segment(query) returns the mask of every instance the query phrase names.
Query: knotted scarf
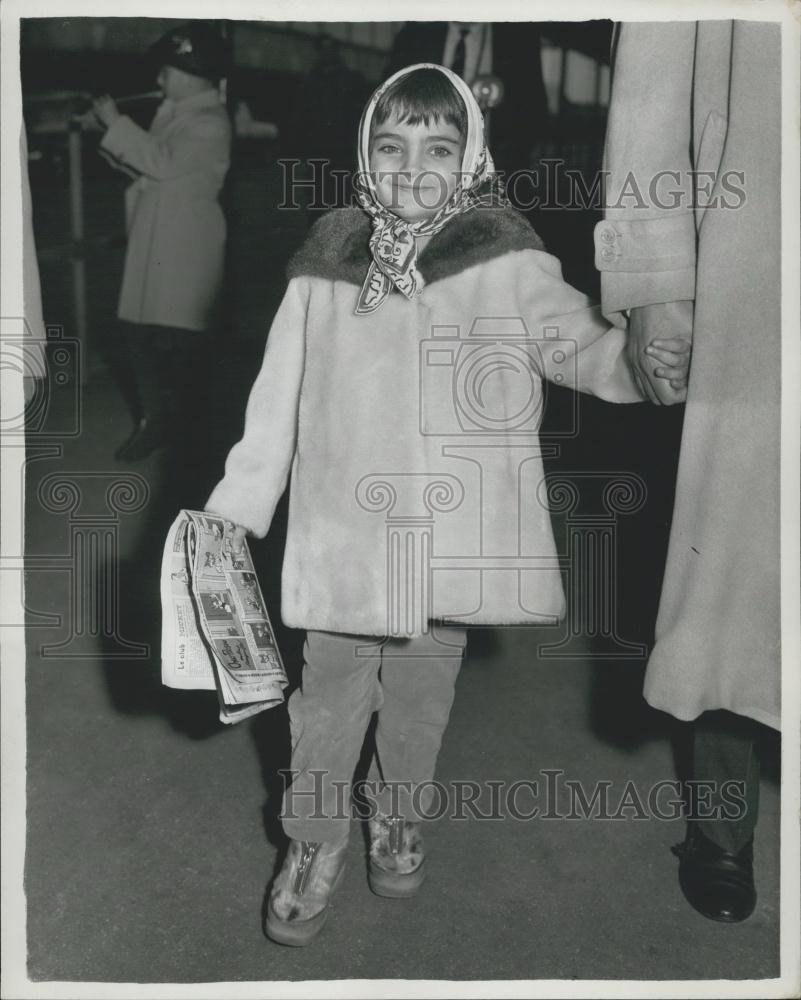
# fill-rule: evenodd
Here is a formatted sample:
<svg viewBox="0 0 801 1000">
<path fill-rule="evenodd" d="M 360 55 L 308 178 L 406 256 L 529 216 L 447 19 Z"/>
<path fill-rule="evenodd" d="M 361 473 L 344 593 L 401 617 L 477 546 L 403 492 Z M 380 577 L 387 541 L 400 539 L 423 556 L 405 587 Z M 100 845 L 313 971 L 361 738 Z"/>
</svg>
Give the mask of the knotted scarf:
<svg viewBox="0 0 801 1000">
<path fill-rule="evenodd" d="M 443 228 L 452 217 L 480 206 L 508 204 L 499 180 L 496 176 L 493 160 L 485 142 L 483 115 L 468 85 L 449 69 L 438 64 L 422 63 L 406 67 L 389 78 L 374 92 L 363 113 L 359 130 L 359 173 L 356 178 L 355 187 L 360 205 L 370 216 L 373 228 L 369 244 L 372 261 L 359 295 L 355 312 L 359 314 L 372 313 L 382 305 L 394 286 L 410 300 L 422 290 L 424 281 L 416 266 L 417 254 L 416 237 L 434 234 Z M 445 74 L 464 102 L 467 115 L 467 133 L 459 183 L 445 204 L 430 218 L 407 223 L 380 202 L 370 170 L 370 126 L 377 103 L 389 87 L 408 74 L 421 69 L 435 69 Z"/>
</svg>

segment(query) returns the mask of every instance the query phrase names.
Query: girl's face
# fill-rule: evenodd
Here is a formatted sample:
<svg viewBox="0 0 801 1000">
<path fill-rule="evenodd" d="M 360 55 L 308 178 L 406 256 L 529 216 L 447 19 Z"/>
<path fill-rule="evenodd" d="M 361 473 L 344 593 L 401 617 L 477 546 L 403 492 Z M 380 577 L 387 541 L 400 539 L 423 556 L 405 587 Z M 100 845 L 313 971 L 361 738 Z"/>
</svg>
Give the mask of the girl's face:
<svg viewBox="0 0 801 1000">
<path fill-rule="evenodd" d="M 395 115 L 376 127 L 370 141 L 370 168 L 378 198 L 384 206 L 406 222 L 418 222 L 434 216 L 450 197 L 459 183 L 464 149 L 464 138 L 457 127 L 441 119 L 436 120 L 428 125 L 421 123 L 414 125 L 398 121 Z"/>
</svg>

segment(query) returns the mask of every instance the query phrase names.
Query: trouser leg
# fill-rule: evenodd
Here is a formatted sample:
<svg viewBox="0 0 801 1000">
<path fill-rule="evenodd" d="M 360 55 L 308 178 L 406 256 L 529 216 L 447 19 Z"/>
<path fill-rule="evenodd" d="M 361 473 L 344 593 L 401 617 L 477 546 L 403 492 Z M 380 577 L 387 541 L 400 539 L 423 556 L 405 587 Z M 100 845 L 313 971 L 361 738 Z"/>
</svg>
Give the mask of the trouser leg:
<svg viewBox="0 0 801 1000">
<path fill-rule="evenodd" d="M 139 401 L 140 414 L 157 425 L 174 429 L 180 438 L 185 433 L 188 418 L 195 411 L 202 413 L 207 410 L 207 389 L 205 378 L 208 334 L 174 327 L 126 324 L 125 334 L 127 362 Z"/>
<path fill-rule="evenodd" d="M 292 839 L 322 842 L 338 840 L 347 835 L 350 821 L 350 794 L 353 775 L 372 713 L 380 701 L 378 674 L 380 662 L 380 642 L 357 636 L 309 631 L 306 638 L 301 687 L 292 694 L 288 704 L 292 739 L 291 772 L 292 783 L 285 792 L 282 815 L 284 831 Z"/>
<path fill-rule="evenodd" d="M 144 415 L 144 409 L 134 366 L 132 341 L 135 334 L 140 337 L 145 328 L 122 322 L 115 328 L 112 336 L 111 347 L 108 357 L 112 373 L 122 396 L 129 408 L 134 424 L 138 424 Z"/>
<path fill-rule="evenodd" d="M 128 324 L 126 332 L 128 343 L 128 353 L 134 380 L 141 406 L 142 415 L 155 426 L 161 427 L 168 424 L 169 388 L 168 362 L 169 340 L 165 338 L 163 328 L 142 325 Z"/>
<path fill-rule="evenodd" d="M 707 837 L 726 851 L 738 853 L 754 833 L 758 815 L 759 799 L 759 761 L 754 747 L 755 724 L 750 720 L 729 711 L 707 711 L 696 721 L 694 729 L 693 781 L 708 783 L 712 790 L 709 805 L 725 814 L 721 818 L 709 819 L 701 818 L 708 810 L 705 802 L 697 806 L 698 826 Z M 740 783 L 738 788 L 731 786 L 732 782 Z M 735 801 L 739 795 L 744 802 Z"/>
<path fill-rule="evenodd" d="M 371 777 L 380 776 L 377 806 L 382 813 L 413 821 L 431 816 L 440 805 L 430 784 L 433 779 L 438 755 L 453 701 L 455 684 L 462 660 L 466 641 L 465 628 L 432 626 L 432 633 L 416 638 L 387 640 L 382 651 L 381 676 L 382 705 L 379 712 L 376 733 L 376 767 L 372 768 Z"/>
</svg>

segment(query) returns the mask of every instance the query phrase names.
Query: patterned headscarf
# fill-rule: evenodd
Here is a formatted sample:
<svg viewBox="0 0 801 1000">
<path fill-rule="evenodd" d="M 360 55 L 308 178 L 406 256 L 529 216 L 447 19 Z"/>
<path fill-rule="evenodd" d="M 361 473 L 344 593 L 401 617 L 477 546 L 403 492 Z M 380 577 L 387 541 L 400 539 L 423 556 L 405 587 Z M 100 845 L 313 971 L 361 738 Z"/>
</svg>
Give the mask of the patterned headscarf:
<svg viewBox="0 0 801 1000">
<path fill-rule="evenodd" d="M 355 186 L 360 205 L 371 217 L 373 229 L 369 244 L 372 260 L 357 302 L 356 314 L 371 313 L 380 307 L 394 286 L 410 300 L 423 289 L 424 281 L 416 266 L 417 252 L 415 237 L 437 233 L 453 216 L 483 205 L 507 203 L 490 154 L 485 142 L 483 115 L 468 85 L 458 76 L 444 66 L 431 63 L 422 63 L 406 67 L 389 78 L 374 92 L 363 113 L 359 130 L 359 171 Z M 377 195 L 373 178 L 370 173 L 370 125 L 377 104 L 388 88 L 401 78 L 419 69 L 436 69 L 447 77 L 466 105 L 467 133 L 461 168 L 461 179 L 452 195 L 433 217 L 410 223 L 403 220 L 382 204 Z"/>
</svg>

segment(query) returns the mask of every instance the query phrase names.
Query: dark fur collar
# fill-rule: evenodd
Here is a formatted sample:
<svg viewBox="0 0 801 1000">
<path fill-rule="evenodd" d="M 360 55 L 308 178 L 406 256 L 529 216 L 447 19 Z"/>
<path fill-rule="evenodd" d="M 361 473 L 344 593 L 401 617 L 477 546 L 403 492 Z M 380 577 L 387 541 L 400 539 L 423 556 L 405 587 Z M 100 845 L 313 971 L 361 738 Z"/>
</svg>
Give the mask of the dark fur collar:
<svg viewBox="0 0 801 1000">
<path fill-rule="evenodd" d="M 454 217 L 444 228 L 434 235 L 419 256 L 418 268 L 427 284 L 458 273 L 472 266 L 513 251 L 527 249 L 544 250 L 543 243 L 525 218 L 513 208 L 478 208 Z M 359 207 L 332 210 L 317 221 L 303 244 L 290 260 L 287 271 L 288 278 L 314 276 L 349 282 L 360 286 L 363 282 L 371 259 L 368 247 L 371 230 L 370 218 Z"/>
</svg>

